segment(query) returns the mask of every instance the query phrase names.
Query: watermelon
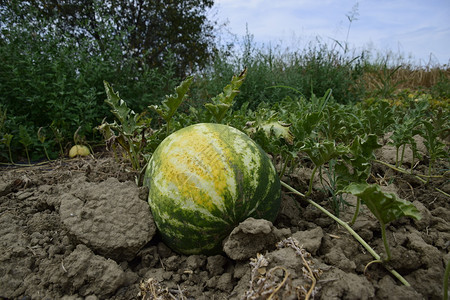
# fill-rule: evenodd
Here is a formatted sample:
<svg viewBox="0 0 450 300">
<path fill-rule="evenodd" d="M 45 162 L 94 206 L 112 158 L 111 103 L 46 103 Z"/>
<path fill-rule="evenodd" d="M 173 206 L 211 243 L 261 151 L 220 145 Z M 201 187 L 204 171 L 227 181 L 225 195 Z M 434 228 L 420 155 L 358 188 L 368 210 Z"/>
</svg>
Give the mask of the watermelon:
<svg viewBox="0 0 450 300">
<path fill-rule="evenodd" d="M 165 138 L 152 155 L 144 175 L 144 183 L 149 189 L 148 201 L 157 227 L 164 242 L 175 251 L 184 254 L 216 254 L 221 251 L 223 239 L 241 222 L 250 217 L 274 221 L 279 211 L 281 199 L 281 190 L 279 177 L 269 157 L 256 143 L 245 134 L 234 128 L 226 125 L 207 123 L 199 123 L 179 130 Z"/>
</svg>

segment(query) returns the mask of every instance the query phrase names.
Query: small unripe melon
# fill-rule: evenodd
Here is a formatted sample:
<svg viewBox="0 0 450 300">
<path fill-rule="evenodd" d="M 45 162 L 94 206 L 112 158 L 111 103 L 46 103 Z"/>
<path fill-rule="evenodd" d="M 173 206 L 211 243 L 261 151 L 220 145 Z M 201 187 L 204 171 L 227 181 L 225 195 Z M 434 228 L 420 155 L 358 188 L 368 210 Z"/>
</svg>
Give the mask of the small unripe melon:
<svg viewBox="0 0 450 300">
<path fill-rule="evenodd" d="M 70 149 L 69 153 L 69 157 L 72 158 L 76 157 L 77 156 L 87 156 L 91 153 L 90 152 L 89 148 L 83 145 L 75 145 Z"/>
</svg>

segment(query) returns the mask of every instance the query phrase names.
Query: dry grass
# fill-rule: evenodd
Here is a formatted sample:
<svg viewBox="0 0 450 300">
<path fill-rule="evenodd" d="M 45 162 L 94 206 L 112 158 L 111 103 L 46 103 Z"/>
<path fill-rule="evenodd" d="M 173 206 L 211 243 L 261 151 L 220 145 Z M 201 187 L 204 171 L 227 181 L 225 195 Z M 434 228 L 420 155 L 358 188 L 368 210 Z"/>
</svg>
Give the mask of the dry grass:
<svg viewBox="0 0 450 300">
<path fill-rule="evenodd" d="M 285 299 L 294 295 L 299 299 L 310 300 L 318 290 L 316 284 L 318 279 L 323 271 L 315 266 L 311 258 L 311 254 L 306 251 L 295 238 L 290 237 L 277 243 L 277 248 L 291 248 L 295 251 L 296 255 L 300 256 L 303 266 L 302 268 L 303 276 L 306 281 L 305 285 L 297 286 L 293 286 L 291 275 L 285 267 L 281 266 L 276 266 L 268 270 L 267 269 L 269 262 L 262 254 L 258 253 L 256 258 L 252 258 L 250 264 L 252 268 L 251 275 L 250 286 L 242 298 L 244 300 L 268 300 Z"/>
<path fill-rule="evenodd" d="M 416 69 L 410 67 L 390 68 L 385 68 L 381 67 L 376 69 L 365 72 L 363 76 L 362 81 L 366 84 L 366 88 L 370 91 L 377 91 L 384 88 L 388 85 L 396 89 L 408 89 L 412 90 L 423 89 L 430 89 L 441 81 L 443 80 L 450 81 L 450 68 L 442 69 L 437 67 Z"/>
<path fill-rule="evenodd" d="M 144 300 L 187 300 L 187 298 L 184 294 L 182 289 L 178 285 L 178 289 L 170 289 L 161 285 L 159 282 L 152 278 L 141 282 L 139 286 L 140 290 L 138 297 Z"/>
</svg>

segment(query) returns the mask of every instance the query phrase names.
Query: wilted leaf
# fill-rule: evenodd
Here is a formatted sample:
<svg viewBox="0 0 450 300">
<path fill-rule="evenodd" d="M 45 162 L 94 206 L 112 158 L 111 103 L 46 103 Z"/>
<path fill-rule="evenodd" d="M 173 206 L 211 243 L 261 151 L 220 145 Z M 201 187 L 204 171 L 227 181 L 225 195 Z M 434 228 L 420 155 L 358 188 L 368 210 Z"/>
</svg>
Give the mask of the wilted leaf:
<svg viewBox="0 0 450 300">
<path fill-rule="evenodd" d="M 273 136 L 277 139 L 283 138 L 288 144 L 292 145 L 294 137 L 292 133 L 290 132 L 289 127 L 292 125 L 277 121 L 270 121 L 265 122 L 249 122 L 247 125 L 250 127 L 246 130 L 250 133 L 254 133 L 258 131 L 258 130 L 262 130 L 268 138 Z"/>
</svg>

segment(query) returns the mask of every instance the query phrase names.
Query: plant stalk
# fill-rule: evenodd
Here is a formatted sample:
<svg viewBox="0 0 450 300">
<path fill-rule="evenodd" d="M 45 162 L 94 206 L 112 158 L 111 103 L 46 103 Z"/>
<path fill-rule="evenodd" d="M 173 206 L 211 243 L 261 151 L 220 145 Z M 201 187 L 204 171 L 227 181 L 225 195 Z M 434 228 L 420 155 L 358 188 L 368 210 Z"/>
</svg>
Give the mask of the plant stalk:
<svg viewBox="0 0 450 300">
<path fill-rule="evenodd" d="M 385 262 L 390 261 L 391 257 L 391 254 L 389 246 L 387 239 L 386 232 L 386 225 L 380 220 L 379 219 L 381 227 L 381 232 L 384 245 L 387 257 L 386 256 Z"/>
<path fill-rule="evenodd" d="M 319 168 L 319 166 L 315 166 L 312 172 L 310 180 L 307 194 L 304 196 L 302 197 L 306 197 L 308 196 L 312 193 L 313 183 L 314 178 L 315 174 L 316 173 L 318 168 Z"/>
<path fill-rule="evenodd" d="M 282 177 L 285 173 L 287 165 L 289 161 L 289 155 L 287 155 L 285 160 L 281 171 L 279 177 L 282 178 Z"/>
<path fill-rule="evenodd" d="M 51 161 L 49 160 L 51 160 L 46 149 L 45 145 L 43 145 L 44 150 L 47 160 Z"/>
<path fill-rule="evenodd" d="M 403 164 L 405 151 L 406 149 L 406 144 L 403 144 L 401 155 L 400 160 L 400 162 L 399 166 L 402 166 Z"/>
<path fill-rule="evenodd" d="M 358 235 L 347 223 L 338 218 L 321 206 L 310 199 L 306 199 L 304 194 L 301 193 L 282 181 L 280 181 L 282 186 L 286 188 L 292 192 L 304 198 L 310 204 L 317 208 L 328 216 L 334 220 L 343 227 L 360 243 L 376 260 L 380 260 L 381 257 L 370 246 L 365 242 L 363 238 Z M 406 286 L 410 286 L 406 279 L 397 272 L 389 267 L 384 265 L 387 270 Z"/>
<path fill-rule="evenodd" d="M 31 161 L 29 155 L 28 149 L 26 145 L 25 146 L 25 150 L 28 162 L 29 165 L 31 165 Z"/>
<path fill-rule="evenodd" d="M 395 166 L 398 167 L 399 165 L 399 146 L 397 146 L 396 149 L 396 155 Z"/>
<path fill-rule="evenodd" d="M 353 226 L 356 221 L 357 218 L 359 214 L 360 208 L 361 200 L 358 196 L 355 210 L 355 212 L 351 221 L 349 224 L 351 226 Z"/>
<path fill-rule="evenodd" d="M 15 165 L 13 164 L 15 164 L 12 157 L 11 147 L 9 145 L 8 147 L 9 157 L 11 164 Z"/>
</svg>

